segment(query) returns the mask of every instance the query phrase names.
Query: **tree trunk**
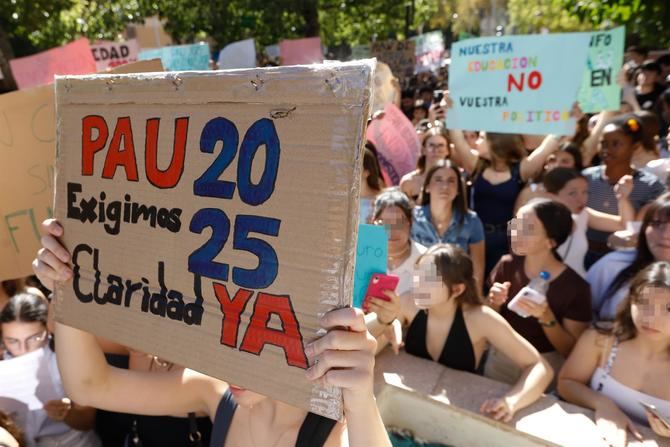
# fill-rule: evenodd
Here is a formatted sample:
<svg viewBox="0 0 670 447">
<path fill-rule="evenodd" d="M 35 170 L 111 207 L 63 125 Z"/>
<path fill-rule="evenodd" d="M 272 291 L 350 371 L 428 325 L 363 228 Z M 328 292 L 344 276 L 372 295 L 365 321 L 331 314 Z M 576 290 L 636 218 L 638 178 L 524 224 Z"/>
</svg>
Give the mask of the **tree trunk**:
<svg viewBox="0 0 670 447">
<path fill-rule="evenodd" d="M 9 61 L 15 57 L 7 34 L 1 26 L 0 28 L 0 71 L 2 74 L 3 79 L 0 79 L 0 93 L 6 93 L 17 89 L 17 87 L 10 68 Z"/>
<path fill-rule="evenodd" d="M 320 30 L 318 15 L 318 0 L 302 0 L 301 11 L 305 22 L 304 35 L 307 37 L 315 37 L 319 36 Z"/>
</svg>

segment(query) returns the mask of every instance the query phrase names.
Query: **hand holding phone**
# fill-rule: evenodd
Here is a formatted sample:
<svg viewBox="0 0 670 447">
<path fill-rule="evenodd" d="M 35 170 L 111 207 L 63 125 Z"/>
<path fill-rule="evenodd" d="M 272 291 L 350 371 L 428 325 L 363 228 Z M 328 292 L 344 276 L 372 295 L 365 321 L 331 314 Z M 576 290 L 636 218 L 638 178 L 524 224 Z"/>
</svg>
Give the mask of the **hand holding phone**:
<svg viewBox="0 0 670 447">
<path fill-rule="evenodd" d="M 650 413 L 659 419 L 666 427 L 666 428 L 670 430 L 670 419 L 661 414 L 655 406 L 651 404 L 641 401 L 638 402 Z"/>
<path fill-rule="evenodd" d="M 374 273 L 371 277 L 368 285 L 363 304 L 363 309 L 366 309 L 369 298 L 373 297 L 385 300 L 386 301 L 391 301 L 384 292 L 385 290 L 395 291 L 396 288 L 399 282 L 399 277 L 394 275 L 390 275 L 379 273 Z"/>
</svg>

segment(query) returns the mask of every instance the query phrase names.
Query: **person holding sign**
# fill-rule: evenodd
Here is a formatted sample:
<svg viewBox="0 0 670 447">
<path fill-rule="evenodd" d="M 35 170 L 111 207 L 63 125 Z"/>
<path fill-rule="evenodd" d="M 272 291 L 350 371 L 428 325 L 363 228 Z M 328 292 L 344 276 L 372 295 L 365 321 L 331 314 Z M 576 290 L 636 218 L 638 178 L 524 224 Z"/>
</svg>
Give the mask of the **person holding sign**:
<svg viewBox="0 0 670 447">
<path fill-rule="evenodd" d="M 211 447 L 221 447 L 225 445 L 266 446 L 391 446 L 373 396 L 373 371 L 376 342 L 367 331 L 362 311 L 350 307 L 329 312 L 321 320 L 321 325 L 330 332 L 305 347 L 305 353 L 313 365 L 305 372 L 307 379 L 329 386 L 342 387 L 346 425 L 313 414 L 188 369 L 147 374 L 142 372 L 122 370 L 108 366 L 94 335 L 56 323 L 56 343 L 64 385 L 73 397 L 95 407 L 115 411 L 153 415 L 184 415 L 190 412 L 201 412 L 209 415 L 214 422 Z M 56 281 L 71 280 L 73 273 L 68 264 L 70 255 L 57 239 L 63 235 L 63 229 L 56 220 L 50 219 L 43 222 L 43 246 L 33 264 L 35 272 L 46 287 L 53 289 Z"/>
<path fill-rule="evenodd" d="M 447 367 L 476 374 L 481 368 L 481 362 L 485 351 L 491 345 L 508 355 L 523 372 L 514 385 L 505 395 L 485 400 L 479 411 L 497 420 L 509 422 L 516 412 L 537 400 L 552 380 L 553 371 L 532 346 L 522 337 L 495 311 L 484 305 L 475 279 L 472 261 L 460 247 L 448 244 L 439 244 L 432 247 L 416 261 L 413 293 L 394 300 L 384 307 L 384 319 L 399 320 L 402 325 L 408 327 L 405 338 L 405 349 L 407 353 L 430 360 L 436 361 Z M 373 334 L 380 335 L 384 329 L 372 323 L 370 327 Z"/>
<path fill-rule="evenodd" d="M 56 356 L 48 345 L 50 339 L 47 325 L 48 303 L 46 299 L 35 292 L 23 292 L 13 296 L 0 314 L 0 331 L 5 352 L 4 362 L 44 348 L 46 362 L 40 365 L 49 369 L 45 377 L 52 376 L 46 382 L 52 382 L 56 393 L 60 392 L 63 398 L 46 401 L 42 410 L 48 418 L 39 428 L 38 432 L 33 434 L 38 442 L 38 447 L 50 447 L 66 445 L 70 447 L 94 447 L 101 444 L 92 429 L 95 422 L 96 412 L 95 408 L 75 404 L 63 392 L 56 368 Z M 21 386 L 22 377 L 15 377 L 17 383 L 3 384 L 7 386 Z M 46 388 L 52 386 L 41 379 L 38 389 L 42 386 Z M 42 377 L 40 371 L 36 371 L 37 377 Z"/>
<path fill-rule="evenodd" d="M 663 261 L 650 264 L 632 280 L 628 296 L 619 311 L 611 329 L 592 328 L 582 335 L 559 375 L 558 388 L 560 395 L 568 401 L 595 410 L 595 420 L 603 438 L 612 446 L 621 447 L 627 445 L 627 431 L 631 432 L 638 440 L 642 438 L 634 423 L 649 425 L 657 435 L 670 439 L 670 427 L 661 418 L 670 418 L 670 389 L 667 385 L 670 372 L 670 263 Z"/>
</svg>

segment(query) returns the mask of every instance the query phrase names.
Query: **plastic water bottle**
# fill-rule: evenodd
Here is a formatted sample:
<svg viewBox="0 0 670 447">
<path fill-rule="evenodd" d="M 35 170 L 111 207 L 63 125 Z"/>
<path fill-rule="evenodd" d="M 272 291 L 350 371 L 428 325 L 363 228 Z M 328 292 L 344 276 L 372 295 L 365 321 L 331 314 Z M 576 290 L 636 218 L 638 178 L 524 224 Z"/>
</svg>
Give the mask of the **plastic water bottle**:
<svg viewBox="0 0 670 447">
<path fill-rule="evenodd" d="M 507 307 L 526 319 L 529 315 L 518 307 L 518 304 L 521 299 L 526 299 L 534 302 L 537 304 L 543 304 L 546 300 L 546 294 L 549 287 L 550 273 L 546 271 L 541 271 L 538 277 L 532 279 L 526 286 L 522 288 L 512 300 L 508 303 Z"/>
</svg>

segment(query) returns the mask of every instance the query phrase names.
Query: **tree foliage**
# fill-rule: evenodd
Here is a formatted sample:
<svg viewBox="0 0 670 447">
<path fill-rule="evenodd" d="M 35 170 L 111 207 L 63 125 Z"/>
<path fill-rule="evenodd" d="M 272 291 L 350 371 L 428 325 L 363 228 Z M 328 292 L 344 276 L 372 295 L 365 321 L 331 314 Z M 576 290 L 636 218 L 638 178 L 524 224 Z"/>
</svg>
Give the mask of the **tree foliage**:
<svg viewBox="0 0 670 447">
<path fill-rule="evenodd" d="M 543 27 L 552 32 L 559 32 L 604 29 L 624 24 L 631 41 L 654 48 L 670 48 L 670 2 L 666 0 L 508 0 L 508 10 L 511 24 L 517 33 L 539 32 Z"/>
</svg>

